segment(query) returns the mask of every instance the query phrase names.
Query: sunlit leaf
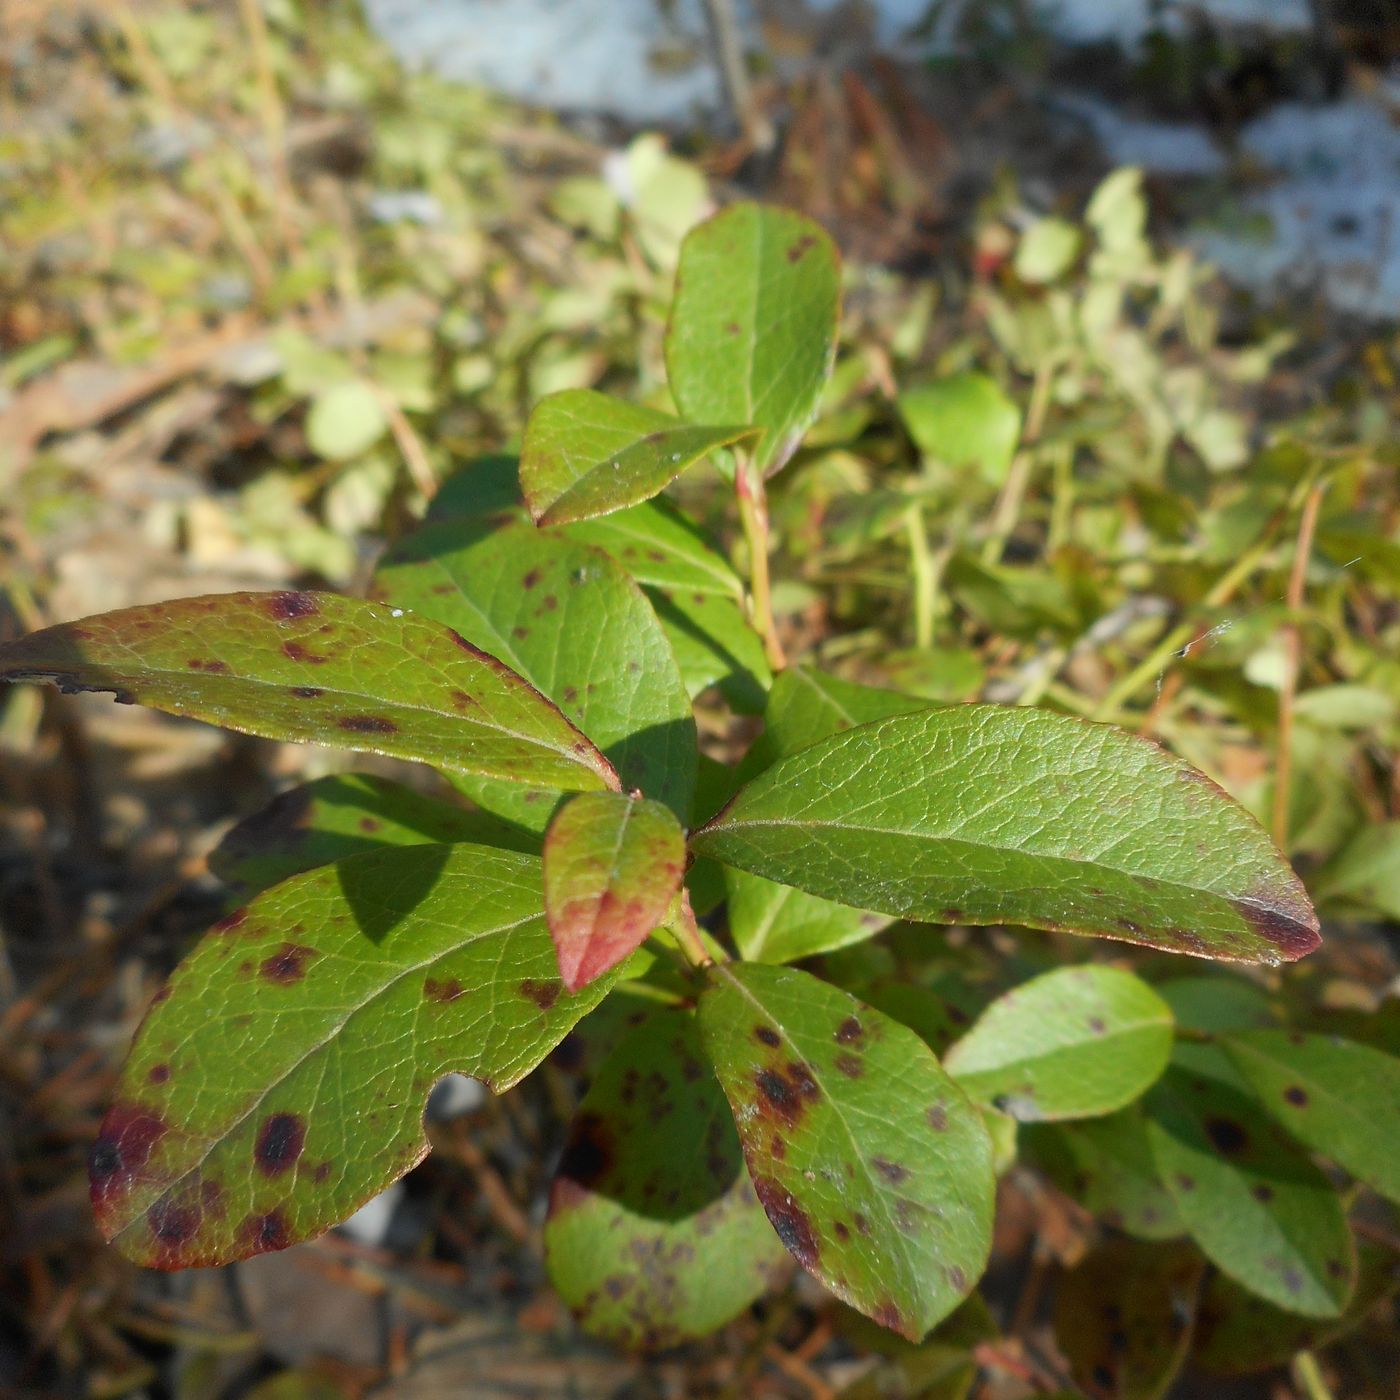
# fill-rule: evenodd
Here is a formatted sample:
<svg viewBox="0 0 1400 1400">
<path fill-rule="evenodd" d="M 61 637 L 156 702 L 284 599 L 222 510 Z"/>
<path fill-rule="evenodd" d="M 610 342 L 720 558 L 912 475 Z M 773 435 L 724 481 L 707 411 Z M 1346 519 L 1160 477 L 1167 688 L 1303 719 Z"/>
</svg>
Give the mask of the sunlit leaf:
<svg viewBox="0 0 1400 1400">
<path fill-rule="evenodd" d="M 760 1202 L 792 1256 L 844 1301 L 887 1327 L 916 1340 L 968 1294 L 984 1266 L 990 1244 L 993 1186 L 990 1140 L 978 1115 L 915 1034 L 843 992 L 798 970 L 731 963 L 711 969 L 699 1009 L 704 1044 L 733 1110 L 743 1150 Z"/>
<path fill-rule="evenodd" d="M 269 738 L 307 741 L 423 761 L 448 770 L 572 790 L 617 788 L 617 776 L 596 748 L 519 674 L 448 627 L 404 609 L 321 593 L 283 592 L 215 595 L 127 609 L 50 628 L 0 647 L 0 680 L 51 680 L 65 690 L 111 690 L 121 699 Z"/>
<path fill-rule="evenodd" d="M 738 1314 L 780 1275 L 788 1255 L 763 1216 L 744 1165 L 728 1104 L 708 1064 L 691 1014 L 662 1011 L 631 1030 L 601 1066 L 574 1119 L 551 1192 L 544 1242 L 551 1281 L 587 1331 L 621 1345 L 657 1349 L 706 1335 Z"/>
<path fill-rule="evenodd" d="M 637 789 L 670 807 L 683 823 L 689 821 L 697 758 L 694 716 L 669 645 L 648 601 L 619 565 L 596 548 L 526 525 L 507 526 L 485 534 L 461 522 L 445 521 L 418 531 L 395 546 L 376 574 L 375 589 L 392 602 L 447 623 L 469 640 L 501 655 L 609 755 L 627 790 Z M 542 832 L 559 800 L 560 787 L 531 789 L 474 781 L 459 784 L 478 804 L 530 830 Z"/>
<path fill-rule="evenodd" d="M 1275 962 L 1307 953 L 1318 943 L 1316 918 L 1297 878 L 1252 818 L 1197 771 L 1123 731 L 1028 708 L 969 705 L 932 709 L 859 726 L 784 758 L 753 780 L 691 841 L 695 852 L 779 882 L 898 916 L 951 923 L 1011 923 L 1121 939 L 1214 958 Z"/>
<path fill-rule="evenodd" d="M 1016 405 L 992 378 L 977 372 L 963 372 L 922 387 L 907 389 L 898 398 L 899 411 L 911 436 L 921 452 L 953 468 L 975 468 L 993 485 L 1004 479 L 1020 437 L 1021 415 Z"/>
<path fill-rule="evenodd" d="M 944 1067 L 975 1102 L 1025 1121 L 1090 1117 L 1110 1113 L 1139 1097 L 1160 1075 L 1170 1057 L 1174 1026 L 1169 1008 L 1149 986 L 1125 971 L 1104 966 L 1082 966 L 1051 971 L 999 997 L 944 1057 Z"/>
<path fill-rule="evenodd" d="M 607 514 L 652 498 L 688 467 L 718 447 L 730 445 L 754 433 L 748 426 L 696 427 L 659 412 L 581 388 L 551 395 L 536 406 L 527 424 L 520 460 L 520 478 L 525 500 L 536 522 L 546 525 L 561 524 Z"/>
<path fill-rule="evenodd" d="M 671 392 L 684 418 L 696 424 L 751 424 L 765 431 L 754 451 L 758 467 L 769 472 L 787 461 L 814 415 L 834 358 L 840 302 L 840 266 L 835 246 L 819 225 L 792 211 L 751 203 L 735 204 L 692 230 L 683 242 L 665 350 Z"/>
<path fill-rule="evenodd" d="M 465 1072 L 500 1092 L 522 1079 L 605 994 L 613 979 L 605 977 L 574 997 L 564 993 L 542 909 L 540 863 L 537 857 L 464 844 L 417 846 L 358 855 L 286 881 L 215 926 L 183 962 L 143 1024 L 91 1158 L 92 1196 L 99 1229 L 137 1262 L 165 1268 L 217 1263 L 291 1245 L 338 1223 L 424 1156 L 423 1106 L 432 1083 L 450 1071 Z"/>
</svg>

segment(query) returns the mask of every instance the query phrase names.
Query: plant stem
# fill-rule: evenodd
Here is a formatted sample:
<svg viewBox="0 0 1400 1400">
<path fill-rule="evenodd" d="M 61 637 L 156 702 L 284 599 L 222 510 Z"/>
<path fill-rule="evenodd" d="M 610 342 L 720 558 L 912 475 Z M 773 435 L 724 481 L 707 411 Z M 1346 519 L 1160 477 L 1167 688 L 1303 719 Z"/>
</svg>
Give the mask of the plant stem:
<svg viewBox="0 0 1400 1400">
<path fill-rule="evenodd" d="M 689 963 L 696 968 L 703 968 L 713 965 L 714 961 L 702 940 L 689 897 L 688 891 L 683 886 L 673 907 L 673 913 L 666 925 Z"/>
<path fill-rule="evenodd" d="M 1333 1400 L 1332 1394 L 1321 1373 L 1314 1355 L 1311 1351 L 1301 1351 L 1294 1356 L 1292 1368 L 1295 1380 L 1305 1394 L 1308 1400 Z"/>
<path fill-rule="evenodd" d="M 1300 521 L 1297 543 L 1286 595 L 1289 616 L 1284 635 L 1285 667 L 1279 694 L 1277 743 L 1271 829 L 1275 844 L 1283 851 L 1288 836 L 1294 706 L 1298 676 L 1302 658 L 1302 633 L 1297 614 L 1302 605 L 1307 571 L 1320 505 L 1328 484 L 1325 479 L 1314 483 L 1306 496 Z"/>
<path fill-rule="evenodd" d="M 933 643 L 938 572 L 929 546 L 921 503 L 915 501 L 910 504 L 904 516 L 905 531 L 908 539 L 912 572 L 914 577 L 915 645 L 920 650 L 928 650 Z"/>
<path fill-rule="evenodd" d="M 1028 487 L 1034 460 L 1034 449 L 1043 431 L 1054 380 L 1054 362 L 1046 359 L 1036 370 L 1020 446 L 1014 457 L 994 508 L 987 539 L 982 550 L 982 562 L 994 566 L 1001 560 L 1007 541 L 1016 526 Z"/>
<path fill-rule="evenodd" d="M 768 553 L 769 525 L 765 490 L 761 477 L 748 460 L 740 456 L 737 463 L 735 483 L 740 512 L 749 553 L 751 620 L 762 638 L 768 662 L 776 672 L 787 667 L 786 655 L 778 638 L 773 615 Z"/>
</svg>

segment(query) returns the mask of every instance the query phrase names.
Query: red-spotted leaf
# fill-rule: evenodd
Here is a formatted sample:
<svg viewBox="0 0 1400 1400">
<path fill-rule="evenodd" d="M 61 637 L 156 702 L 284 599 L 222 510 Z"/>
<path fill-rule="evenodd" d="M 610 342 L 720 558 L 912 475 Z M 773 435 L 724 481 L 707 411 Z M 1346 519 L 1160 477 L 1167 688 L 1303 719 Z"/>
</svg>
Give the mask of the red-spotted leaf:
<svg viewBox="0 0 1400 1400">
<path fill-rule="evenodd" d="M 818 895 L 909 918 L 941 922 L 1009 923 L 1119 939 L 1219 959 L 1276 962 L 1301 956 L 1318 944 L 1317 921 L 1300 882 L 1253 818 L 1203 775 L 1149 743 L 1113 728 L 1029 708 L 967 705 L 935 708 L 860 725 L 782 759 L 743 787 L 732 802 L 691 839 L 694 852 Z"/>
<path fill-rule="evenodd" d="M 659 803 L 621 794 L 584 794 L 563 804 L 547 830 L 543 851 L 544 906 L 557 953 L 560 973 L 567 990 L 576 991 L 624 960 L 661 923 L 680 887 L 685 865 L 684 834 L 673 814 Z"/>
<path fill-rule="evenodd" d="M 1147 1096 L 1148 1133 L 1159 1176 L 1171 1194 L 1184 1226 L 1214 1264 L 1250 1291 L 1288 1311 L 1315 1317 L 1336 1317 L 1347 1304 L 1355 1281 L 1355 1248 L 1342 1206 L 1326 1176 L 1264 1113 L 1217 1046 L 1182 1043 L 1172 1066 Z"/>
<path fill-rule="evenodd" d="M 942 1071 L 929 1048 L 911 1031 L 802 970 L 729 963 L 710 969 L 699 1012 L 704 1044 L 733 1110 L 744 1155 L 760 1201 L 788 1251 L 845 1303 L 912 1340 L 920 1338 L 967 1295 L 985 1266 L 990 1244 L 994 1184 L 991 1144 L 980 1114 Z"/>
<path fill-rule="evenodd" d="M 363 774 L 332 775 L 290 789 L 230 829 L 208 859 L 210 870 L 244 900 L 282 880 L 354 854 L 386 847 L 472 842 L 515 850 L 539 850 L 539 840 L 487 814 L 429 798 L 399 783 Z"/>
<path fill-rule="evenodd" d="M 697 761 L 696 730 L 691 706 L 670 646 L 649 602 L 620 566 L 600 550 L 558 534 L 521 524 L 484 533 L 461 520 L 426 526 L 396 545 L 376 575 L 375 590 L 394 604 L 447 624 L 472 642 L 501 657 L 549 699 L 610 758 L 627 790 L 638 789 L 671 808 L 682 822 L 689 821 Z M 522 827 L 542 833 L 559 801 L 562 785 L 525 787 L 469 777 L 457 783 L 474 802 Z"/>
<path fill-rule="evenodd" d="M 473 1075 L 500 1092 L 522 1079 L 605 994 L 613 978 L 600 979 L 575 997 L 563 991 L 542 909 L 539 858 L 465 844 L 416 846 L 360 854 L 284 882 L 217 924 L 177 969 L 138 1035 L 91 1159 L 92 1198 L 99 1228 L 135 1261 L 167 1269 L 224 1262 L 309 1239 L 340 1221 L 419 1161 L 427 1150 L 421 1119 L 433 1083 L 451 1070 Z"/>
<path fill-rule="evenodd" d="M 1373 1048 L 1335 1037 L 1271 1030 L 1238 1031 L 1222 1044 L 1267 1109 L 1292 1137 L 1396 1202 L 1400 1202 L 1400 1060 Z"/>
<path fill-rule="evenodd" d="M 1174 1023 L 1168 1006 L 1147 984 L 1123 970 L 1101 966 L 1062 968 L 1039 976 L 995 1000 L 944 1057 L 944 1067 L 975 1102 L 1024 1121 L 1082 1118 L 1110 1113 L 1139 1097 L 1161 1074 L 1171 1053 Z"/>
<path fill-rule="evenodd" d="M 527 504 L 537 524 L 560 524 L 601 516 L 650 499 L 695 462 L 714 450 L 753 435 L 757 430 L 742 424 L 734 427 L 697 427 L 652 409 L 639 406 L 590 390 L 571 388 L 545 397 L 533 410 L 525 430 L 520 463 L 520 481 Z"/>
<path fill-rule="evenodd" d="M 421 761 L 449 770 L 521 782 L 555 784 L 566 790 L 617 788 L 617 775 L 591 742 L 521 676 L 447 627 L 404 610 L 325 593 L 286 592 L 215 595 L 127 609 L 56 626 L 0 646 L 0 680 L 51 680 L 65 690 L 113 691 L 118 698 L 264 737 L 313 742 Z"/>
<path fill-rule="evenodd" d="M 587 1331 L 620 1345 L 654 1350 L 702 1337 L 731 1320 L 772 1284 L 788 1264 L 788 1255 L 765 1219 L 744 1166 L 729 1106 L 706 1061 L 692 1014 L 661 1011 L 630 1031 L 601 1066 L 573 1121 L 552 1189 L 544 1242 L 551 1281 Z"/>
<path fill-rule="evenodd" d="M 777 470 L 791 455 L 812 418 L 833 363 L 840 306 L 840 263 L 834 243 L 818 225 L 791 210 L 740 202 L 691 230 L 682 246 L 665 349 L 670 388 L 683 417 L 696 424 L 751 424 L 765 431 L 754 452 L 761 470 Z"/>
<path fill-rule="evenodd" d="M 1150 1244 L 1119 1238 L 1100 1245 L 1065 1277 L 1056 1293 L 1055 1335 L 1076 1379 L 1093 1400 L 1158 1400 L 1168 1392 L 1188 1353 L 1197 1299 L 1205 1269 L 1205 1259 L 1191 1244 Z"/>
</svg>

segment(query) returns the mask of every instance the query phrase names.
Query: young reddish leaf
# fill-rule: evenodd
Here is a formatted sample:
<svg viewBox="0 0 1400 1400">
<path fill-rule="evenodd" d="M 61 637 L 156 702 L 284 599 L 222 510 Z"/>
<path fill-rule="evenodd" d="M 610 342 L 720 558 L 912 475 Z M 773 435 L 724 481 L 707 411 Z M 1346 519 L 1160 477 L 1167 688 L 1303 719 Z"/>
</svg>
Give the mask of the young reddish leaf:
<svg viewBox="0 0 1400 1400">
<path fill-rule="evenodd" d="M 587 1331 L 619 1345 L 655 1350 L 705 1336 L 732 1319 L 776 1280 L 788 1263 L 787 1253 L 763 1216 L 744 1165 L 728 1104 L 707 1064 L 692 1014 L 662 1011 L 629 1032 L 601 1066 L 574 1119 L 552 1189 L 544 1239 L 550 1280 Z"/>
<path fill-rule="evenodd" d="M 399 783 L 363 774 L 333 775 L 291 788 L 229 830 L 207 860 L 210 870 L 244 900 L 286 878 L 352 855 L 384 847 L 471 842 L 514 850 L 539 851 L 539 841 L 488 814 L 429 798 Z"/>
<path fill-rule="evenodd" d="M 1143 1240 L 1158 1240 L 1179 1237 L 1186 1231 L 1170 1194 L 1159 1178 L 1140 1103 L 1106 1116 L 1063 1125 L 1040 1124 L 1027 1126 L 1021 1134 L 1022 1155 L 1042 1169 L 1059 1188 L 1107 1224 Z"/>
<path fill-rule="evenodd" d="M 1100 966 L 1061 968 L 1039 976 L 992 1002 L 972 1028 L 944 1056 L 944 1067 L 975 1102 L 1024 1121 L 1081 1118 L 1110 1113 L 1139 1097 L 1161 1075 L 1171 1053 L 1174 1023 L 1169 1008 L 1146 983 L 1122 970 Z"/>
<path fill-rule="evenodd" d="M 693 851 L 781 883 L 903 917 L 941 922 L 1009 923 L 1126 940 L 1205 957 L 1274 963 L 1306 954 L 1318 943 L 1317 921 L 1300 882 L 1255 821 L 1203 775 L 1149 743 L 1115 729 L 1031 708 L 966 705 L 935 708 L 861 725 L 782 759 L 743 788 L 729 806 L 692 838 Z"/>
<path fill-rule="evenodd" d="M 595 742 L 615 766 L 626 790 L 639 789 L 672 809 L 682 823 L 689 820 L 698 756 L 693 712 L 668 641 L 648 601 L 620 566 L 598 549 L 524 524 L 483 532 L 463 521 L 447 521 L 418 531 L 397 544 L 376 574 L 375 589 L 394 604 L 445 623 L 510 664 Z M 474 802 L 524 828 L 542 833 L 559 801 L 561 786 L 531 788 L 467 777 L 457 783 Z"/>
<path fill-rule="evenodd" d="M 765 1211 L 790 1253 L 844 1302 L 914 1341 L 965 1298 L 984 1269 L 990 1246 L 994 1185 L 991 1144 L 980 1114 L 941 1069 L 929 1048 L 911 1031 L 802 970 L 730 963 L 711 968 L 698 1012 L 705 1045 L 732 1108 L 749 1171 Z"/>
<path fill-rule="evenodd" d="M 312 1238 L 343 1219 L 419 1161 L 427 1150 L 422 1125 L 423 1103 L 434 1082 L 452 1070 L 475 1076 L 499 1092 L 521 1080 L 608 991 L 611 977 L 573 997 L 563 992 L 541 906 L 539 860 L 533 856 L 465 845 L 400 848 L 358 855 L 286 881 L 217 924 L 179 966 L 141 1028 L 90 1161 L 91 1191 L 98 1226 L 130 1259 L 164 1269 L 226 1262 Z"/>
<path fill-rule="evenodd" d="M 1315 1317 L 1336 1317 L 1347 1304 L 1355 1282 L 1355 1248 L 1342 1206 L 1326 1176 L 1266 1117 L 1218 1046 L 1184 1043 L 1177 1048 L 1174 1064 L 1147 1096 L 1148 1133 L 1159 1176 L 1171 1194 L 1185 1227 L 1214 1264 L 1249 1290 L 1288 1311 Z"/>
<path fill-rule="evenodd" d="M 1200 1304 L 1193 1345 L 1192 1362 L 1209 1373 L 1232 1375 L 1262 1370 L 1287 1363 L 1298 1351 L 1321 1349 L 1356 1328 L 1380 1303 L 1400 1290 L 1400 1258 L 1392 1249 L 1364 1240 L 1358 1242 L 1358 1278 L 1355 1292 L 1343 1315 L 1335 1321 L 1321 1321 L 1286 1312 L 1253 1295 L 1222 1273 L 1213 1274 L 1206 1285 Z"/>
<path fill-rule="evenodd" d="M 1119 1238 L 1100 1245 L 1063 1279 L 1056 1294 L 1055 1335 L 1076 1379 L 1094 1400 L 1158 1400 L 1168 1392 L 1189 1351 L 1197 1299 L 1205 1269 L 1205 1259 L 1191 1244 L 1149 1244 Z"/>
<path fill-rule="evenodd" d="M 330 594 L 283 592 L 212 595 L 117 611 L 46 629 L 0 647 L 0 680 L 51 680 L 64 690 L 114 691 L 119 701 L 139 703 L 263 737 L 310 742 L 422 761 L 438 767 L 518 782 L 553 783 L 569 791 L 618 787 L 617 775 L 601 754 L 550 702 L 501 662 L 440 624 L 398 609 Z"/>
<path fill-rule="evenodd" d="M 1240 1072 L 1245 1076 L 1270 1114 L 1297 1140 L 1392 1200 L 1400 1203 L 1400 1060 L 1370 1047 L 1334 1037 L 1270 1030 L 1238 1032 L 1221 1042 Z"/>
<path fill-rule="evenodd" d="M 657 411 L 625 402 L 592 390 L 572 389 L 549 395 L 535 407 L 526 425 L 520 462 L 520 480 L 527 505 L 538 525 L 563 524 L 605 515 L 650 499 L 682 472 L 716 448 L 732 444 L 758 431 L 750 427 L 697 427 Z"/>
<path fill-rule="evenodd" d="M 543 872 L 546 915 L 558 955 L 559 971 L 567 989 L 575 992 L 626 958 L 663 920 L 681 884 L 685 862 L 684 835 L 673 814 L 659 803 L 611 792 L 566 801 L 548 827 L 543 850 Z"/>
<path fill-rule="evenodd" d="M 791 456 L 812 418 L 833 363 L 840 306 L 840 263 L 835 246 L 821 227 L 794 211 L 740 202 L 691 230 L 682 246 L 665 349 L 670 388 L 683 417 L 696 424 L 746 423 L 766 430 L 754 452 L 759 468 L 774 471 Z"/>
</svg>

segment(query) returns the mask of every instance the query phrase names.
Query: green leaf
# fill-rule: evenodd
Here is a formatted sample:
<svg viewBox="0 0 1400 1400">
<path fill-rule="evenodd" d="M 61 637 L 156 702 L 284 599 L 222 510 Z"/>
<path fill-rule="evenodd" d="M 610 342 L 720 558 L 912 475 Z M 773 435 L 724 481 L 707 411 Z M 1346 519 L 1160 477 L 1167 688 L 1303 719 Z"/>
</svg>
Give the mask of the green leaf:
<svg viewBox="0 0 1400 1400">
<path fill-rule="evenodd" d="M 1190 1244 L 1162 1245 L 1117 1238 L 1101 1244 L 1064 1277 L 1057 1290 L 1054 1325 L 1056 1339 L 1076 1379 L 1095 1400 L 1158 1400 L 1168 1392 L 1188 1353 L 1192 1335 L 1191 1323 L 1205 1268 L 1203 1257 Z"/>
<path fill-rule="evenodd" d="M 1170 979 L 1156 985 L 1155 989 L 1171 1009 L 1178 1026 L 1214 1034 L 1232 1030 L 1268 1026 L 1277 1020 L 1275 1009 L 1265 989 L 1241 976 L 1205 975 Z"/>
<path fill-rule="evenodd" d="M 368 450 L 386 432 L 387 420 L 377 395 L 368 383 L 356 380 L 336 383 L 320 391 L 312 401 L 305 422 L 306 442 L 317 455 L 330 460 L 348 460 Z"/>
<path fill-rule="evenodd" d="M 751 424 L 765 431 L 755 450 L 756 467 L 770 474 L 788 460 L 813 416 L 834 360 L 840 304 L 840 265 L 835 245 L 818 225 L 793 211 L 751 203 L 735 204 L 692 230 L 683 241 L 665 350 L 671 392 L 683 417 L 696 424 Z"/>
<path fill-rule="evenodd" d="M 1326 1176 L 1265 1115 L 1259 1105 L 1239 1083 L 1222 1051 L 1208 1045 L 1181 1045 L 1175 1063 L 1147 1095 L 1148 1133 L 1158 1171 L 1188 1231 L 1216 1266 L 1252 1292 L 1291 1312 L 1320 1317 L 1338 1316 L 1350 1297 L 1355 1277 L 1355 1249 L 1342 1207 Z"/>
<path fill-rule="evenodd" d="M 1253 819 L 1201 774 L 1151 744 L 1114 729 L 1028 708 L 966 705 L 902 715 L 857 727 L 784 758 L 747 785 L 691 842 L 697 853 L 827 898 L 839 898 L 894 915 L 941 922 L 1010 923 L 1115 938 L 1214 958 L 1274 962 L 1303 955 L 1318 944 L 1317 922 L 1300 883 Z"/>
<path fill-rule="evenodd" d="M 348 774 L 327 777 L 291 788 L 229 830 L 207 860 L 212 872 L 244 899 L 291 876 L 361 852 L 387 847 L 471 842 L 517 850 L 538 850 L 538 842 L 491 816 L 426 797 L 401 784 L 368 775 Z"/>
<path fill-rule="evenodd" d="M 117 611 L 50 628 L 0 647 L 0 680 L 51 680 L 65 690 L 112 690 L 121 699 L 269 738 L 308 741 L 421 761 L 452 771 L 581 791 L 618 786 L 617 776 L 598 750 L 520 675 L 449 628 L 405 610 L 317 592 L 219 594 Z"/>
<path fill-rule="evenodd" d="M 863 910 L 741 871 L 730 870 L 724 875 L 729 893 L 729 925 L 737 946 L 746 959 L 771 963 L 793 961 L 862 941 L 888 926 L 891 916 Z M 808 667 L 796 666 L 782 672 L 773 684 L 764 714 L 766 728 L 740 767 L 748 775 L 827 736 L 874 719 L 926 708 L 928 703 L 913 697 L 848 681 Z"/>
<path fill-rule="evenodd" d="M 1040 1166 L 1059 1188 L 1105 1223 L 1141 1239 L 1158 1240 L 1181 1236 L 1185 1230 L 1172 1198 L 1159 1179 L 1141 1105 L 1133 1105 L 1114 1114 L 1067 1125 L 1033 1124 L 1022 1131 L 1023 1154 Z"/>
<path fill-rule="evenodd" d="M 716 685 L 737 713 L 761 713 L 773 678 L 760 639 L 737 602 L 717 593 L 646 590 L 668 640 L 690 697 Z"/>
<path fill-rule="evenodd" d="M 697 758 L 694 716 L 666 637 L 644 595 L 616 562 L 592 547 L 526 525 L 508 526 L 485 534 L 449 520 L 418 531 L 395 547 L 377 572 L 375 586 L 388 600 L 449 624 L 469 640 L 496 651 L 532 683 L 611 758 L 627 790 L 637 789 L 670 807 L 684 824 L 689 821 Z M 543 831 L 558 802 L 560 787 L 526 790 L 479 782 L 459 784 L 476 803 L 530 830 Z"/>
<path fill-rule="evenodd" d="M 1017 406 L 991 377 L 971 371 L 948 377 L 933 384 L 903 391 L 897 401 L 901 417 L 920 452 L 955 469 L 976 468 L 990 484 L 999 484 L 1006 476 L 1021 434 L 1021 415 Z"/>
<path fill-rule="evenodd" d="M 578 389 L 551 394 L 537 405 L 527 422 L 520 462 L 520 478 L 525 500 L 537 524 L 561 524 L 607 514 L 652 498 L 682 472 L 716 448 L 727 446 L 753 435 L 756 430 L 748 427 L 696 427 L 657 411 L 618 400 L 592 390 Z"/>
<path fill-rule="evenodd" d="M 1343 1316 L 1335 1322 L 1322 1322 L 1285 1312 L 1252 1295 L 1222 1273 L 1212 1275 L 1201 1298 L 1193 1347 L 1192 1362 L 1209 1373 L 1231 1375 L 1266 1369 L 1286 1363 L 1300 1351 L 1320 1349 L 1357 1327 L 1380 1303 L 1400 1290 L 1400 1262 L 1393 1250 L 1364 1240 L 1358 1242 L 1358 1275 L 1355 1293 Z"/>
<path fill-rule="evenodd" d="M 544 1239 L 550 1280 L 586 1330 L 619 1345 L 652 1350 L 703 1337 L 734 1318 L 777 1279 L 788 1259 L 785 1249 L 765 1220 L 745 1169 L 728 1104 L 706 1061 L 692 1015 L 662 1011 L 631 1030 L 601 1066 L 574 1119 L 552 1189 Z"/>
<path fill-rule="evenodd" d="M 1221 1043 L 1270 1113 L 1292 1137 L 1395 1202 L 1400 1202 L 1400 1060 L 1370 1047 L 1335 1037 L 1271 1030 L 1237 1032 Z"/>
<path fill-rule="evenodd" d="M 746 960 L 774 964 L 790 962 L 860 942 L 888 926 L 891 917 L 857 909 L 733 869 L 724 870 L 729 928 L 739 951 Z"/>
<path fill-rule="evenodd" d="M 1148 985 L 1125 971 L 1103 965 L 1059 969 L 1039 976 L 997 999 L 983 1013 L 971 1030 L 946 1053 L 944 1066 L 973 1101 L 1026 1122 L 1095 1116 L 1110 1113 L 1135 1100 L 1159 1077 L 1170 1056 L 1174 1029 L 1170 1009 Z"/>
<path fill-rule="evenodd" d="M 847 1304 L 915 1341 L 965 1297 L 984 1268 L 990 1245 L 993 1193 L 990 1139 L 978 1115 L 913 1032 L 826 983 L 795 969 L 731 963 L 710 969 L 699 1012 L 704 1044 L 731 1105 L 750 1174 L 767 1215 L 792 1255 Z"/>
<path fill-rule="evenodd" d="M 1052 216 L 1039 218 L 1027 228 L 1016 250 L 1014 268 L 1017 276 L 1023 281 L 1034 284 L 1052 283 L 1069 269 L 1078 255 L 1082 240 L 1081 230 L 1066 221 Z"/>
<path fill-rule="evenodd" d="M 830 736 L 882 718 L 930 709 L 929 702 L 918 697 L 849 681 L 809 667 L 792 666 L 775 680 L 766 709 L 764 733 L 755 745 L 752 760 L 743 765 L 749 774 Z"/>
<path fill-rule="evenodd" d="M 413 847 L 361 854 L 289 880 L 217 924 L 182 963 L 142 1026 L 91 1159 L 92 1201 L 100 1230 L 135 1261 L 167 1269 L 224 1262 L 310 1239 L 344 1218 L 419 1161 L 426 1151 L 421 1119 L 427 1091 L 444 1074 L 459 1070 L 503 1091 L 523 1078 L 608 991 L 610 977 L 571 997 L 563 992 L 542 910 L 538 858 L 471 845 Z"/>
<path fill-rule="evenodd" d="M 655 499 L 609 515 L 572 524 L 564 531 L 571 539 L 600 548 L 613 557 L 640 585 L 670 593 L 717 594 L 742 603 L 744 592 L 742 580 L 727 560 L 719 554 L 694 523 L 664 500 Z"/>
<path fill-rule="evenodd" d="M 547 830 L 543 851 L 545 908 L 564 986 L 573 993 L 624 960 L 660 925 L 680 888 L 685 862 L 684 834 L 674 815 L 660 803 L 616 793 L 582 795 L 563 804 Z"/>
</svg>

